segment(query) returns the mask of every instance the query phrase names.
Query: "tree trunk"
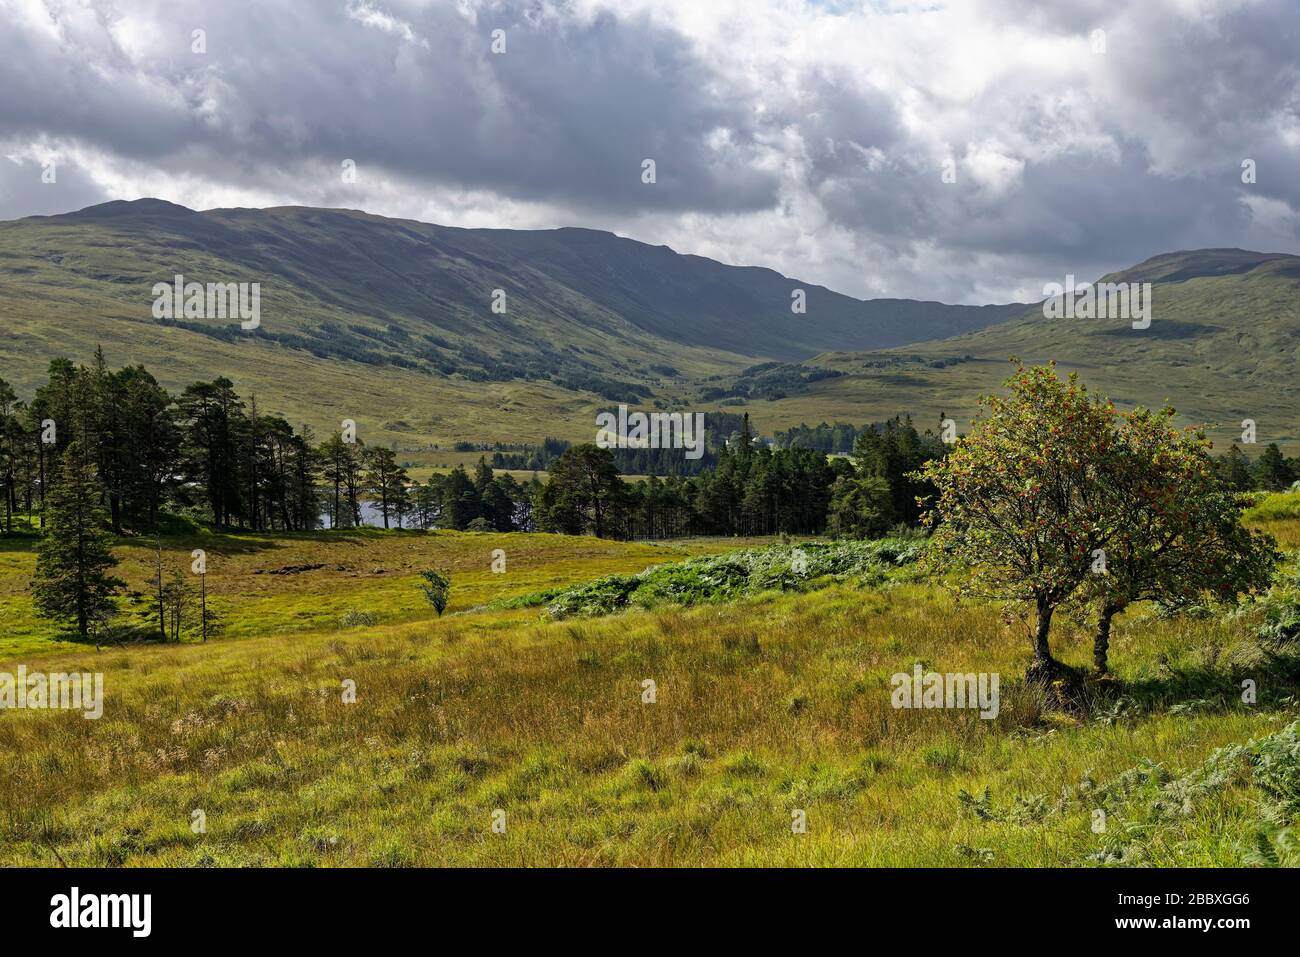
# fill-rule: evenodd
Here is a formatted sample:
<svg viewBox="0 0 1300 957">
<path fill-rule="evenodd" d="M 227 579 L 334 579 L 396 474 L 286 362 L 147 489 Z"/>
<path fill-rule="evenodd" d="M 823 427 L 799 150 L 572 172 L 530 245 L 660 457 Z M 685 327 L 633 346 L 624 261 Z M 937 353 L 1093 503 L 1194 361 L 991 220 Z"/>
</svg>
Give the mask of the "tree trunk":
<svg viewBox="0 0 1300 957">
<path fill-rule="evenodd" d="M 1098 618 L 1097 629 L 1094 639 L 1094 666 L 1097 674 L 1106 674 L 1108 670 L 1108 652 L 1112 619 L 1121 609 L 1119 605 L 1108 604 L 1103 607 Z"/>
<path fill-rule="evenodd" d="M 1054 663 L 1050 652 L 1049 639 L 1050 628 L 1054 607 L 1040 600 L 1037 605 L 1037 624 L 1034 642 L 1034 650 L 1035 664 L 1040 667 L 1050 666 Z"/>
<path fill-rule="evenodd" d="M 160 639 L 165 643 L 168 637 L 166 619 L 166 607 L 164 599 L 163 576 L 163 570 L 160 534 L 156 532 L 156 597 L 158 608 L 158 622 L 160 633 Z"/>
<path fill-rule="evenodd" d="M 45 503 L 46 481 L 45 456 L 44 443 L 40 439 L 38 431 L 38 456 L 40 488 L 40 514 L 39 527 L 43 530 L 45 526 Z"/>
</svg>

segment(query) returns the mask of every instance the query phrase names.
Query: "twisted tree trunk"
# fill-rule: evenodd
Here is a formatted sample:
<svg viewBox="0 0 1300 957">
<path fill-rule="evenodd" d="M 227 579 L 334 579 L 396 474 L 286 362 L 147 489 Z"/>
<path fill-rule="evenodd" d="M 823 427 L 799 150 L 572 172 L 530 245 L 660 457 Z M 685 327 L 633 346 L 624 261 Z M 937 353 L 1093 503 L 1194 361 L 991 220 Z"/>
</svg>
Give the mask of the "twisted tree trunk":
<svg viewBox="0 0 1300 957">
<path fill-rule="evenodd" d="M 1097 674 L 1102 675 L 1108 673 L 1108 653 L 1112 620 L 1114 616 L 1122 610 L 1122 606 L 1117 604 L 1106 604 L 1099 614 L 1096 633 L 1094 639 L 1094 666 Z"/>
</svg>

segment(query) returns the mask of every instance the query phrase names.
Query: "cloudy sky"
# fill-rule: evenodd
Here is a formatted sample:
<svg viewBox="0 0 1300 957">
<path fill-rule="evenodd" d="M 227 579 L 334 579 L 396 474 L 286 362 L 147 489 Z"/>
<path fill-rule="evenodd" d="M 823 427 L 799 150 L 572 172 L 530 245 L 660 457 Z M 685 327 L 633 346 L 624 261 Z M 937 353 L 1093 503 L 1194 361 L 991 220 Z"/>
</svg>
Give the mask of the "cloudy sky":
<svg viewBox="0 0 1300 957">
<path fill-rule="evenodd" d="M 0 0 L 0 219 L 74 209 L 105 200 L 156 196 L 196 208 L 298 204 L 346 207 L 452 225 L 511 227 L 590 226 L 730 262 L 762 265 L 860 297 L 899 296 L 975 302 L 1039 299 L 1043 283 L 1073 273 L 1086 279 L 1164 251 L 1215 245 L 1300 253 L 1300 5 L 1294 0 L 953 0 L 219 0 Z M 646 158 L 656 161 L 656 183 L 641 182 Z M 1244 160 L 1254 161 L 1255 183 L 1243 183 Z M 497 30 L 504 31 L 504 53 L 492 51 Z M 345 160 L 355 163 L 355 181 L 344 181 Z"/>
</svg>

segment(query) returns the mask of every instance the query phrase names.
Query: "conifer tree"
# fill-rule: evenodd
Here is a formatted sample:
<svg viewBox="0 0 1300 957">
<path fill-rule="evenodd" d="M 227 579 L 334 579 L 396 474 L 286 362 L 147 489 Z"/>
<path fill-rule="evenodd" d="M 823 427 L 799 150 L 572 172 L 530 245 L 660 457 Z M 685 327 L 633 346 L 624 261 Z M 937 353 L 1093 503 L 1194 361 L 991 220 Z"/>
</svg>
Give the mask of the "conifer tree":
<svg viewBox="0 0 1300 957">
<path fill-rule="evenodd" d="M 45 617 L 75 624 L 79 635 L 84 639 L 114 612 L 113 596 L 126 584 L 109 573 L 117 563 L 111 552 L 105 528 L 107 517 L 100 500 L 100 487 L 94 465 L 84 453 L 80 443 L 74 441 L 65 449 L 57 478 L 51 488 L 47 503 L 47 531 L 37 548 L 37 562 L 32 591 L 38 612 Z"/>
</svg>

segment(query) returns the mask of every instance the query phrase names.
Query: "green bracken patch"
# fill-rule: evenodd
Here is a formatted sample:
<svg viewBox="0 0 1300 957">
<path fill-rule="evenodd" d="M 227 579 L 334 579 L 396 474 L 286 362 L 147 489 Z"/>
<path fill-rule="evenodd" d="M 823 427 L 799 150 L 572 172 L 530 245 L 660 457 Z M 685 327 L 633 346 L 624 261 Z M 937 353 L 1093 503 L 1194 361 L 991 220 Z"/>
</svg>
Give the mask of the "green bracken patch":
<svg viewBox="0 0 1300 957">
<path fill-rule="evenodd" d="M 855 580 L 878 585 L 891 571 L 912 563 L 919 557 L 924 543 L 915 539 L 886 539 L 877 541 L 815 542 L 741 550 L 650 568 L 633 575 L 608 575 L 580 585 L 531 594 L 499 602 L 495 607 L 508 608 L 545 606 L 552 619 L 607 615 L 631 606 L 694 605 L 725 602 L 768 591 L 805 591 L 843 581 Z"/>
</svg>

